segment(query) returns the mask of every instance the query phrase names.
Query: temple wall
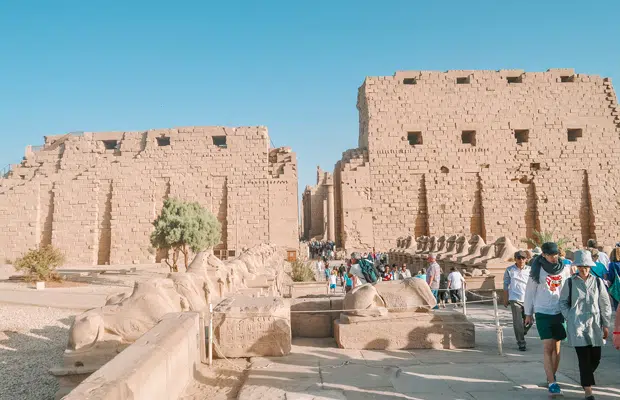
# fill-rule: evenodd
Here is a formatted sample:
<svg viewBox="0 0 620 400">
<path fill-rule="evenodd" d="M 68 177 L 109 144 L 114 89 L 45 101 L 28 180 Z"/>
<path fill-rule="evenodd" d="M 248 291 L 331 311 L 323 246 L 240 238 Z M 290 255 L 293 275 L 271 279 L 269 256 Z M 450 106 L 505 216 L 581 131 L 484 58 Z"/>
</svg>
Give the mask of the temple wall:
<svg viewBox="0 0 620 400">
<path fill-rule="evenodd" d="M 5 236 L 7 245 L 0 251 L 5 258 L 16 258 L 29 248 L 51 243 L 61 248 L 72 264 L 141 263 L 156 262 L 160 257 L 150 246 L 149 238 L 153 228 L 152 223 L 159 213 L 166 198 L 175 197 L 188 201 L 196 201 L 211 211 L 222 224 L 222 242 L 215 247 L 216 253 L 223 256 L 237 254 L 244 248 L 267 242 L 297 249 L 297 168 L 295 155 L 288 148 L 270 149 L 267 131 L 264 127 L 225 128 L 221 127 L 187 127 L 139 132 L 109 132 L 47 137 L 45 149 L 33 152 L 4 179 L 0 179 L 0 221 L 10 229 L 0 234 Z"/>
<path fill-rule="evenodd" d="M 398 236 L 447 233 L 479 234 L 489 242 L 506 235 L 514 244 L 531 235 L 533 230 L 548 230 L 569 238 L 572 245 L 583 245 L 588 238 L 596 238 L 600 243 L 614 244 L 619 236 L 620 210 L 617 189 L 619 179 L 620 119 L 616 96 L 609 79 L 593 75 L 575 74 L 572 69 L 556 69 L 545 72 L 527 73 L 520 70 L 483 71 L 401 71 L 392 76 L 367 78 L 359 90 L 358 107 L 360 114 L 359 147 L 368 152 L 368 171 L 349 171 L 336 179 L 360 181 L 359 186 L 370 188 L 371 205 L 363 207 L 345 202 L 346 189 L 343 183 L 341 207 L 343 216 L 355 212 L 359 221 L 371 221 L 374 234 L 364 248 L 390 249 Z M 359 247 L 358 238 L 362 231 L 352 223 L 342 224 L 345 249 Z"/>
</svg>

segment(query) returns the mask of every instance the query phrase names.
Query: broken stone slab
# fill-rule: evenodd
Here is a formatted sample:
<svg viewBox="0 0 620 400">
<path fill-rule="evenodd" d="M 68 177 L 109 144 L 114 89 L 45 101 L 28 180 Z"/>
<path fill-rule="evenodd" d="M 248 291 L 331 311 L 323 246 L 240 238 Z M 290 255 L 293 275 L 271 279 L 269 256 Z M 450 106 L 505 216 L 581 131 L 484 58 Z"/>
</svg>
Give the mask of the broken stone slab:
<svg viewBox="0 0 620 400">
<path fill-rule="evenodd" d="M 290 353 L 292 335 L 290 309 L 289 303 L 278 297 L 254 297 L 235 295 L 222 301 L 215 309 L 213 314 L 215 353 L 218 357 L 234 358 L 264 356 L 282 356 Z"/>
<path fill-rule="evenodd" d="M 450 349 L 473 348 L 475 344 L 475 332 L 474 325 L 463 314 L 453 311 L 434 311 L 430 313 L 415 312 L 399 313 L 391 313 L 385 316 L 375 317 L 363 317 L 343 315 L 334 323 L 334 335 L 339 347 L 347 349 L 364 349 L 385 350 L 408 349 Z"/>
</svg>

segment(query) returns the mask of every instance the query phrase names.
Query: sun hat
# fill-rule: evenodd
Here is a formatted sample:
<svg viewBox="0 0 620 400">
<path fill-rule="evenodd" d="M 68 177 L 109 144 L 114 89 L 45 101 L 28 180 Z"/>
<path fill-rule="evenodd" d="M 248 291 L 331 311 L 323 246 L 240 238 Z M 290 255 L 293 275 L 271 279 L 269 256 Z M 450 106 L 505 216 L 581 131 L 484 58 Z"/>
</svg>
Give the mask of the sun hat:
<svg viewBox="0 0 620 400">
<path fill-rule="evenodd" d="M 590 252 L 586 250 L 578 250 L 574 252 L 574 258 L 573 265 L 580 267 L 586 266 L 591 267 L 597 265 L 593 262 L 592 257 Z"/>
<path fill-rule="evenodd" d="M 540 247 L 535 247 L 535 248 L 531 250 L 534 255 L 538 255 L 542 254 L 542 251 Z"/>
</svg>

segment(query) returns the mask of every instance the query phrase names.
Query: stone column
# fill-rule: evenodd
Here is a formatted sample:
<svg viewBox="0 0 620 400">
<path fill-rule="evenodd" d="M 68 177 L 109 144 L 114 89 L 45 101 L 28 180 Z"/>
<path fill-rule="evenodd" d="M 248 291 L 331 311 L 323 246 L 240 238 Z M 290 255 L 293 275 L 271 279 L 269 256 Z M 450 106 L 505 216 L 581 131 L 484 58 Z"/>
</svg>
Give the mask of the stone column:
<svg viewBox="0 0 620 400">
<path fill-rule="evenodd" d="M 327 194 L 327 240 L 335 241 L 335 218 L 334 197 L 334 193 L 333 182 L 326 182 Z"/>
</svg>

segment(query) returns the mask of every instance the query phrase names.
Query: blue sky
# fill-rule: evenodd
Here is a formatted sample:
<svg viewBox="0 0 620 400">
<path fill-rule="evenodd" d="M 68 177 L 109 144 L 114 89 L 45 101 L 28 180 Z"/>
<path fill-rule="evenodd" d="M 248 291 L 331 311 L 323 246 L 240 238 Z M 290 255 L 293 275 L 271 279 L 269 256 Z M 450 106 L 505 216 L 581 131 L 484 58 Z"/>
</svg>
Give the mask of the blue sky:
<svg viewBox="0 0 620 400">
<path fill-rule="evenodd" d="M 138 1 L 0 0 L 0 109 L 0 165 L 19 162 L 26 144 L 42 144 L 43 136 L 74 131 L 140 130 L 189 125 L 266 125 L 276 146 L 290 145 L 299 155 L 300 189 L 314 183 L 316 164 L 330 171 L 342 152 L 357 145 L 358 121 L 356 106 L 357 90 L 365 76 L 391 75 L 397 70 L 493 69 L 516 68 L 535 71 L 572 66 L 578 72 L 612 77 L 620 85 L 620 1 L 521 0 L 439 1 L 290 0 L 286 1 Z"/>
</svg>

